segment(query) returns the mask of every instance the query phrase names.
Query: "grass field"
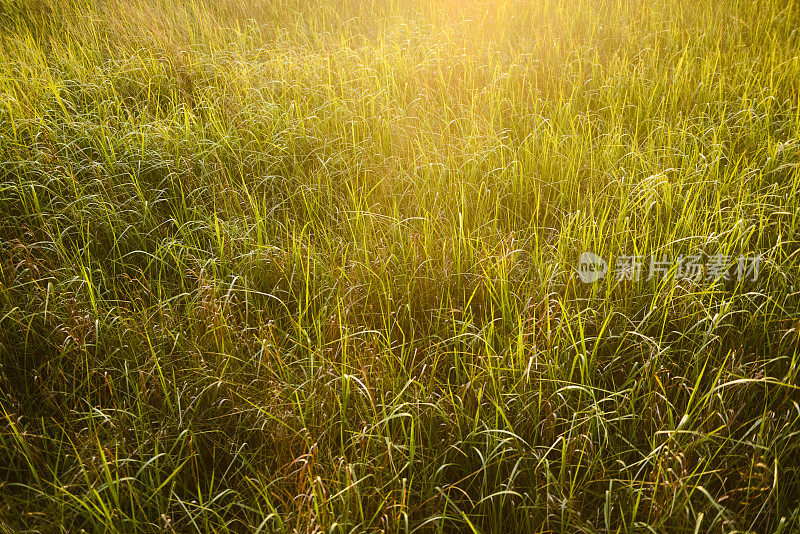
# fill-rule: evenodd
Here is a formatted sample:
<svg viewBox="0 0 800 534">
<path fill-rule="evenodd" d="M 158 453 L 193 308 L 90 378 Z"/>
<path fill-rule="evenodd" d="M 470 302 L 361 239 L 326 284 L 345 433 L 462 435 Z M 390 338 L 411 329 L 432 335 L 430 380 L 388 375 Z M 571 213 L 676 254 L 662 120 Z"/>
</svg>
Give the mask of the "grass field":
<svg viewBox="0 0 800 534">
<path fill-rule="evenodd" d="M 800 520 L 800 3 L 777 0 L 290 1 L 202 0 L 0 0 L 0 532 L 524 532 L 798 532 Z M 594 283 L 583 283 L 578 258 L 586 251 L 607 259 L 608 273 Z M 642 259 L 642 275 L 617 269 L 632 255 Z M 757 270 L 739 271 L 741 257 L 757 258 Z"/>
</svg>

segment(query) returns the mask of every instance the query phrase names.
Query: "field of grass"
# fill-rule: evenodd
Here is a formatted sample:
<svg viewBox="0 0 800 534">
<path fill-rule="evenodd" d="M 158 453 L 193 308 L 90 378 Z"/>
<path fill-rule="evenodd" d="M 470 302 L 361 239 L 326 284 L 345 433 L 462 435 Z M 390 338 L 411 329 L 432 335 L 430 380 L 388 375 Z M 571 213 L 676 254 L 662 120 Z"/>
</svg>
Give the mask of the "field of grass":
<svg viewBox="0 0 800 534">
<path fill-rule="evenodd" d="M 800 4 L 779 0 L 532 0 L 320 0 L 0 0 L 0 532 L 487 532 L 798 532 L 800 518 Z M 579 256 L 588 250 L 608 260 L 609 274 L 592 284 L 579 279 Z M 649 258 L 695 258 L 699 276 L 682 276 L 679 266 L 653 277 Z M 618 259 L 641 255 L 643 276 L 619 277 Z M 760 257 L 760 271 L 738 276 L 739 257 Z"/>
</svg>

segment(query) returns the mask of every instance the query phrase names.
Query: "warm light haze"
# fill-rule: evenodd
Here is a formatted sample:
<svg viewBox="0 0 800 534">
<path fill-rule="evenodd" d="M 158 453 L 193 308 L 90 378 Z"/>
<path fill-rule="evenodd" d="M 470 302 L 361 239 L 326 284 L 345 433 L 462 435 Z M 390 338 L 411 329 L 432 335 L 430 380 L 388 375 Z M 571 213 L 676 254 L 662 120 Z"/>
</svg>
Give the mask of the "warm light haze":
<svg viewBox="0 0 800 534">
<path fill-rule="evenodd" d="M 695 533 L 800 532 L 800 3 L 780 0 L 369 1 L 297 0 L 0 0 L 0 533 Z"/>
</svg>

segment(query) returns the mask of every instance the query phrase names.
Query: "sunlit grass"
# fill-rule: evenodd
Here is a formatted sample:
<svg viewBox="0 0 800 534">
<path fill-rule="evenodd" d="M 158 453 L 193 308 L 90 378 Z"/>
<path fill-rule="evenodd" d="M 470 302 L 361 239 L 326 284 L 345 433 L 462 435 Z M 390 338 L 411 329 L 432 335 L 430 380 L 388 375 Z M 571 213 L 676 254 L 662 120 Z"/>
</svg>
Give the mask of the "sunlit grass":
<svg viewBox="0 0 800 534">
<path fill-rule="evenodd" d="M 248 2 L 237 0 L 0 0 L 0 526 L 3 532 L 664 532 L 791 531 L 800 529 L 800 297 L 798 290 L 800 211 L 800 7 L 788 1 L 377 2 Z M 696 281 L 672 277 L 582 284 L 577 275 L 577 257 L 587 249 L 613 261 L 618 255 L 763 255 L 759 279 Z"/>
</svg>

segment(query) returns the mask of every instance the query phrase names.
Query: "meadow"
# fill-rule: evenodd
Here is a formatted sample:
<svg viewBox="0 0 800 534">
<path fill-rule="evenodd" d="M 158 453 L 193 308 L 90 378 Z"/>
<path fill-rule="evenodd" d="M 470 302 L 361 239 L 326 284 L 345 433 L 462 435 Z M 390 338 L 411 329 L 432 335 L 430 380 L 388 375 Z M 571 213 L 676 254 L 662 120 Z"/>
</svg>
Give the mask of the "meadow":
<svg viewBox="0 0 800 534">
<path fill-rule="evenodd" d="M 799 532 L 800 518 L 800 3 L 777 0 L 286 0 L 0 0 L 0 532 L 184 533 Z M 608 273 L 593 283 L 583 282 L 578 258 L 586 251 L 608 261 Z M 641 273 L 618 271 L 621 259 L 641 258 Z M 741 273 L 741 257 L 758 258 L 758 269 Z M 655 276 L 651 258 L 672 259 Z"/>
</svg>

